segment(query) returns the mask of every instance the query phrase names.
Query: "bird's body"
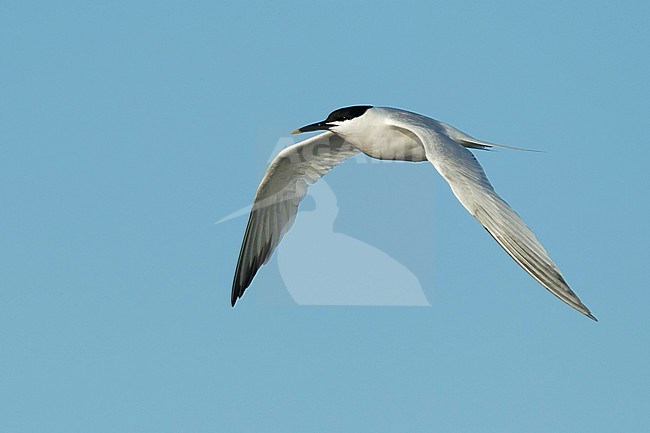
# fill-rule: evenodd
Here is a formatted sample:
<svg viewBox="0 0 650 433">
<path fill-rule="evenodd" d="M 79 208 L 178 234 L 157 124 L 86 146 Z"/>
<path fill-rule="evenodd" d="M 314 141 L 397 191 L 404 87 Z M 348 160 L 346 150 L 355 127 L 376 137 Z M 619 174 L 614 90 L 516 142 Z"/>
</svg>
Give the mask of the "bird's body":
<svg viewBox="0 0 650 433">
<path fill-rule="evenodd" d="M 360 151 L 373 158 L 384 160 L 394 160 L 420 162 L 427 160 L 426 152 L 424 147 L 414 134 L 401 128 L 397 128 L 387 121 L 394 119 L 398 119 L 400 114 L 406 114 L 395 110 L 376 107 L 367 111 L 358 121 L 354 128 L 344 128 L 337 134 Z"/>
<path fill-rule="evenodd" d="M 360 152 L 377 159 L 395 160 L 419 162 L 428 160 L 447 181 L 459 201 L 486 229 L 511 257 L 534 278 L 552 293 L 577 310 L 595 320 L 593 316 L 566 283 L 559 270 L 540 243 L 517 214 L 497 195 L 478 162 L 467 148 L 482 149 L 507 147 L 478 140 L 446 124 L 422 115 L 398 109 L 366 106 L 356 106 L 339 109 L 331 113 L 326 120 L 298 129 L 294 133 L 322 130 L 328 131 L 284 149 L 272 162 L 257 191 L 236 269 L 231 298 L 232 306 L 249 285 L 260 266 L 268 261 L 274 249 L 293 222 L 299 202 L 305 195 L 308 187 L 340 162 Z"/>
</svg>

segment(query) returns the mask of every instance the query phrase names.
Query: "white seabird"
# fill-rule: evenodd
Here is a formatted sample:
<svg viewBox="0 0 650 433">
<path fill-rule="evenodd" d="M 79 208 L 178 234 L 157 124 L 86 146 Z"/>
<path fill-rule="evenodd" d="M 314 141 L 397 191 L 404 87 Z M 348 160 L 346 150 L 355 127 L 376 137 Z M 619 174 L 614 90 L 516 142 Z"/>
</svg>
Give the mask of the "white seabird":
<svg viewBox="0 0 650 433">
<path fill-rule="evenodd" d="M 283 236 L 293 224 L 300 201 L 305 197 L 308 187 L 344 160 L 361 152 L 373 158 L 419 162 L 428 160 L 445 179 L 460 202 L 485 228 L 499 244 L 521 267 L 550 292 L 575 309 L 593 320 L 597 320 L 569 287 L 558 268 L 538 240 L 522 220 L 494 190 L 482 168 L 468 148 L 477 149 L 504 148 L 508 147 L 478 140 L 449 125 L 425 116 L 395 108 L 364 106 L 353 106 L 335 110 L 324 120 L 298 129 L 292 132 L 327 131 L 283 149 L 271 163 L 257 190 L 237 263 L 231 294 L 232 306 L 240 298 L 261 266 L 267 262 Z"/>
</svg>

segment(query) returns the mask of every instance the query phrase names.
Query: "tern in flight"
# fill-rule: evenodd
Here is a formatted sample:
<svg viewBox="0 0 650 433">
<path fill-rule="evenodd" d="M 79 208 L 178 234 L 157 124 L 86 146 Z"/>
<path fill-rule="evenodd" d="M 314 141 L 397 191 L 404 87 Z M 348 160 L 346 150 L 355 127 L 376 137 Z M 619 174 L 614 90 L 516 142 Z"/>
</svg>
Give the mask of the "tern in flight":
<svg viewBox="0 0 650 433">
<path fill-rule="evenodd" d="M 282 150 L 271 163 L 256 192 L 235 272 L 231 295 L 232 307 L 249 286 L 260 267 L 268 261 L 281 239 L 293 224 L 300 201 L 305 197 L 308 187 L 344 160 L 361 152 L 373 158 L 416 162 L 429 161 L 449 184 L 457 199 L 484 227 L 503 249 L 529 274 L 550 292 L 575 309 L 592 319 L 597 320 L 569 287 L 558 268 L 535 236 L 522 220 L 494 190 L 482 168 L 468 148 L 475 149 L 508 148 L 478 140 L 449 125 L 425 116 L 399 109 L 368 106 L 352 106 L 335 110 L 325 120 L 296 129 L 293 134 L 314 131 L 326 131 Z"/>
</svg>

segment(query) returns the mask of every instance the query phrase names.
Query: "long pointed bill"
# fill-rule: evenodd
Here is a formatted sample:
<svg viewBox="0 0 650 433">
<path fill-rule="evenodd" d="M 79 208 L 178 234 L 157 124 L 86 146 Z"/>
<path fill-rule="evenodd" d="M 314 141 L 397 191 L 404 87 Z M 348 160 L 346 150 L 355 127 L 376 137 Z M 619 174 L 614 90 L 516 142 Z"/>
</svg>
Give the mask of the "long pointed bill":
<svg viewBox="0 0 650 433">
<path fill-rule="evenodd" d="M 332 125 L 327 124 L 325 121 L 321 121 L 323 122 L 319 122 L 304 126 L 293 131 L 292 130 L 292 134 L 299 134 L 299 133 L 315 131 L 322 130 L 329 130 L 329 129 Z"/>
</svg>

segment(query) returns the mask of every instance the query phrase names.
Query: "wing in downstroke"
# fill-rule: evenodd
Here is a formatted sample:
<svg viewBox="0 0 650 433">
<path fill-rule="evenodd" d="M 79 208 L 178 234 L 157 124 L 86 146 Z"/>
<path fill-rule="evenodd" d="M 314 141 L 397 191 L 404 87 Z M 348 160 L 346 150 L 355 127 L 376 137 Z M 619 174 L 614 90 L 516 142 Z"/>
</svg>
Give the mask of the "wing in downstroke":
<svg viewBox="0 0 650 433">
<path fill-rule="evenodd" d="M 392 126 L 408 130 L 416 135 L 422 142 L 428 159 L 442 176 L 446 179 L 455 195 L 461 203 L 484 227 L 499 244 L 521 267 L 550 292 L 575 309 L 593 320 L 597 320 L 569 287 L 559 270 L 535 236 L 513 209 L 494 191 L 482 168 L 472 153 L 460 144 L 438 132 L 440 128 L 431 128 L 427 123 L 429 118 L 408 112 L 399 112 L 389 122 Z"/>
<path fill-rule="evenodd" d="M 344 160 L 358 153 L 357 149 L 334 133 L 325 132 L 284 149 L 271 163 L 257 190 L 239 256 L 234 277 L 231 295 L 231 305 L 234 306 L 251 282 L 260 267 L 267 262 L 282 238 L 293 224 L 300 201 L 305 197 L 308 187 Z"/>
</svg>

